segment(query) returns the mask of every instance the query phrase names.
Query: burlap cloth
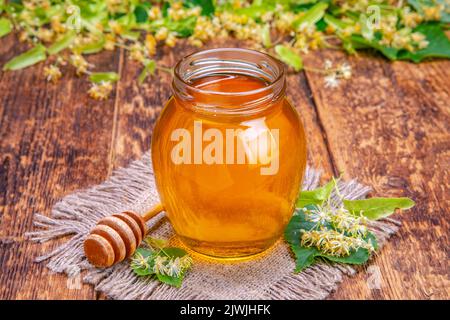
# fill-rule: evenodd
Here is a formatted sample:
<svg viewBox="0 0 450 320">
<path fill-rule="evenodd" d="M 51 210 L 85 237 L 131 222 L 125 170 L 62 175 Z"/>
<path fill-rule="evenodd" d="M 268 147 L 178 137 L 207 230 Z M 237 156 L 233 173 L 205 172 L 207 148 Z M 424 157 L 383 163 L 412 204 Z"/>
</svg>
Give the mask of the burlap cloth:
<svg viewBox="0 0 450 320">
<path fill-rule="evenodd" d="M 293 273 L 295 263 L 289 248 L 282 239 L 264 255 L 254 260 L 237 263 L 214 263 L 195 256 L 193 266 L 187 275 L 181 288 L 170 287 L 151 278 L 138 277 L 131 271 L 128 260 L 108 269 L 96 269 L 89 264 L 83 254 L 83 240 L 99 219 L 117 212 L 132 210 L 142 213 L 158 202 L 159 198 L 155 186 L 150 154 L 145 154 L 141 159 L 133 162 L 130 166 L 118 170 L 105 182 L 92 188 L 74 193 L 65 197 L 53 207 L 50 217 L 39 214 L 35 215 L 34 225 L 40 230 L 28 233 L 31 240 L 43 242 L 63 236 L 71 235 L 70 239 L 50 253 L 37 258 L 37 262 L 45 261 L 48 268 L 54 272 L 65 273 L 71 278 L 82 272 L 84 282 L 94 285 L 96 290 L 105 293 L 109 298 L 118 299 L 324 299 L 335 289 L 345 276 L 354 274 L 355 270 L 350 266 L 321 262 L 298 274 Z M 169 223 L 163 213 L 149 221 L 151 236 L 170 239 L 174 242 L 178 242 Z M 381 245 L 398 229 L 399 222 L 391 219 L 385 219 L 370 226 Z M 345 198 L 352 199 L 363 198 L 371 189 L 352 180 L 347 182 L 340 182 L 340 191 Z M 317 187 L 321 172 L 308 167 L 305 174 L 303 189 L 307 190 Z M 335 201 L 337 206 L 339 201 L 336 196 Z"/>
</svg>

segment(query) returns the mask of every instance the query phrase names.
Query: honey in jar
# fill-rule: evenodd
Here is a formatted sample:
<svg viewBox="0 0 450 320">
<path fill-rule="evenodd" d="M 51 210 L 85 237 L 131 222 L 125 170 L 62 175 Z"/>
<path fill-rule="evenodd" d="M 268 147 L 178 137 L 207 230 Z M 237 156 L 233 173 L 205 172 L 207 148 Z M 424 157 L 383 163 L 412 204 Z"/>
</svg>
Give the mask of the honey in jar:
<svg viewBox="0 0 450 320">
<path fill-rule="evenodd" d="M 306 164 L 306 143 L 303 128 L 298 114 L 285 97 L 285 72 L 282 63 L 268 55 L 252 50 L 223 48 L 202 51 L 183 58 L 175 68 L 173 84 L 174 94 L 166 104 L 156 124 L 152 139 L 152 158 L 157 187 L 168 217 L 176 233 L 185 245 L 197 252 L 216 258 L 239 258 L 257 254 L 268 248 L 279 239 L 293 212 Z"/>
</svg>

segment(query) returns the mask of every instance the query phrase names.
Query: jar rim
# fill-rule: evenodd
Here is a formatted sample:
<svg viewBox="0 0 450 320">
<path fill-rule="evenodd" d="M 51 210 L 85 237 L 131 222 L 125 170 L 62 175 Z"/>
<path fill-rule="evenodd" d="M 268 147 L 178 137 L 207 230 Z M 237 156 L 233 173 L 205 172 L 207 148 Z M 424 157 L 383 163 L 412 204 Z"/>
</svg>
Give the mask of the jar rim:
<svg viewBox="0 0 450 320">
<path fill-rule="evenodd" d="M 267 92 L 267 98 L 264 102 L 273 101 L 277 99 L 284 93 L 285 81 L 285 68 L 283 63 L 277 59 L 266 53 L 254 50 L 241 48 L 215 48 L 195 52 L 184 57 L 175 65 L 173 84 L 176 96 L 182 95 L 181 91 L 188 91 L 194 93 L 208 96 L 245 98 L 250 97 Z M 187 77 L 183 74 L 189 66 L 192 66 L 193 61 L 204 61 L 205 65 L 213 65 L 227 62 L 236 65 L 229 70 L 239 70 L 236 72 L 232 72 L 225 69 L 225 72 L 245 74 L 245 70 L 268 75 L 273 78 L 267 81 L 267 85 L 261 88 L 235 92 L 228 92 L 202 89 L 195 86 L 190 82 L 191 78 Z M 196 109 L 206 109 L 215 113 L 219 112 L 224 113 L 234 113 L 248 111 L 255 108 L 255 104 L 262 104 L 262 101 L 249 101 L 248 103 L 232 110 L 219 106 L 207 107 L 195 106 Z M 274 73 L 271 75 L 266 72 L 260 64 L 262 64 Z M 220 57 L 220 55 L 229 56 L 238 57 L 234 58 Z M 256 62 L 251 62 L 250 57 L 252 57 Z M 188 94 L 185 100 L 190 100 Z M 215 74 L 211 71 L 210 75 Z M 207 75 L 209 71 L 205 71 Z"/>
<path fill-rule="evenodd" d="M 190 90 L 200 93 L 209 94 L 214 94 L 227 96 L 230 95 L 252 95 L 260 93 L 272 88 L 278 83 L 282 80 L 285 74 L 284 65 L 281 61 L 270 55 L 264 52 L 249 49 L 241 48 L 215 48 L 213 49 L 209 49 L 197 51 L 190 54 L 184 57 L 175 65 L 174 72 L 174 77 L 181 81 L 185 86 L 189 87 Z M 280 71 L 277 77 L 267 86 L 262 88 L 254 89 L 246 91 L 232 92 L 228 92 L 209 90 L 200 89 L 195 87 L 180 75 L 180 68 L 183 62 L 189 59 L 191 59 L 205 54 L 222 53 L 225 52 L 243 52 L 256 55 L 259 55 L 273 62 L 278 66 Z"/>
</svg>

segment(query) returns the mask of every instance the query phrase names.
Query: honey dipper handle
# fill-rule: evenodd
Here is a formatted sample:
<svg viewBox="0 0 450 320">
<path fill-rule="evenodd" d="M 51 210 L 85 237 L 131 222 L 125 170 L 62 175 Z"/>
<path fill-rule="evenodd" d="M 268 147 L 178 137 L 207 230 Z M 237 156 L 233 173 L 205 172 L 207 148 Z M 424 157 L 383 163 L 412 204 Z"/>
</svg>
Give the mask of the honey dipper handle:
<svg viewBox="0 0 450 320">
<path fill-rule="evenodd" d="M 148 211 L 144 214 L 143 213 L 142 218 L 145 220 L 143 221 L 147 221 L 155 216 L 159 213 L 163 211 L 164 209 L 163 205 L 160 203 L 159 203 L 154 206 Z"/>
</svg>

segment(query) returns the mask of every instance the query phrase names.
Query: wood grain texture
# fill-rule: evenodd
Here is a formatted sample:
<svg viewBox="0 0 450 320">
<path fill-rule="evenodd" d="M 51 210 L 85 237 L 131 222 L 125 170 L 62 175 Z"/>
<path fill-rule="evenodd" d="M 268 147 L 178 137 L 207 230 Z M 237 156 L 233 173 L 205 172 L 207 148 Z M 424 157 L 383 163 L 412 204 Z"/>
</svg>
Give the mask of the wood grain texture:
<svg viewBox="0 0 450 320">
<path fill-rule="evenodd" d="M 95 293 L 90 286 L 84 285 L 76 289 L 74 279 L 68 281 L 66 277 L 61 275 L 51 275 L 43 264 L 34 264 L 33 259 L 57 245 L 58 241 L 40 245 L 30 243 L 23 238 L 23 234 L 32 229 L 32 219 L 34 211 L 48 214 L 52 205 L 61 197 L 80 188 L 99 183 L 107 177 L 108 169 L 108 158 L 112 139 L 113 109 L 109 106 L 116 96 L 111 97 L 110 101 L 98 102 L 87 98 L 88 83 L 84 79 L 75 78 L 71 67 L 63 68 L 64 75 L 60 82 L 56 85 L 45 82 L 43 74 L 43 63 L 30 68 L 15 72 L 0 72 L 0 251 L 0 297 L 4 299 L 56 299 L 69 298 L 90 299 L 95 298 Z M 17 45 L 18 41 L 11 36 L 1 40 L 0 53 L 0 65 L 26 47 Z M 119 61 L 117 53 L 107 53 L 101 56 L 93 56 L 88 59 L 100 70 L 117 66 Z"/>
<path fill-rule="evenodd" d="M 354 177 L 373 187 L 373 196 L 409 196 L 418 203 L 414 209 L 397 217 L 404 223 L 399 234 L 393 238 L 374 260 L 370 272 L 359 273 L 357 277 L 345 282 L 334 298 L 382 299 L 446 298 L 450 297 L 450 288 L 448 264 L 448 231 L 450 140 L 450 112 L 449 97 L 450 62 L 444 61 L 424 63 L 419 65 L 402 62 L 389 63 L 384 60 L 363 55 L 348 59 L 343 53 L 332 51 L 323 51 L 307 58 L 307 63 L 314 67 L 320 66 L 326 58 L 336 62 L 348 60 L 354 69 L 354 76 L 338 88 L 324 90 L 323 79 L 316 74 L 307 73 L 318 112 L 318 116 L 323 126 L 336 169 L 344 174 L 345 178 Z M 378 272 L 381 276 L 381 289 L 369 290 L 369 285 Z"/>
<path fill-rule="evenodd" d="M 371 270 L 346 280 L 331 299 L 450 298 L 447 257 L 448 240 L 449 174 L 448 169 L 450 144 L 449 123 L 449 62 L 440 61 L 418 65 L 403 63 L 391 64 L 382 59 L 364 55 L 349 58 L 337 50 L 311 53 L 306 60 L 308 66 L 321 66 L 326 58 L 336 61 L 349 60 L 354 69 L 354 77 L 335 90 L 324 88 L 323 77 L 314 73 L 288 74 L 288 96 L 298 109 L 304 124 L 309 144 L 308 160 L 312 166 L 324 168 L 325 179 L 344 170 L 344 177 L 355 177 L 374 187 L 374 196 L 407 195 L 419 203 L 414 210 L 401 216 L 404 224 L 400 232 L 379 254 L 372 263 L 381 274 L 381 290 L 370 290 L 367 283 Z M 141 70 L 136 63 L 125 58 L 122 50 L 89 57 L 99 71 L 117 71 L 122 75 L 114 93 L 108 101 L 98 102 L 87 98 L 88 83 L 83 79 L 74 78 L 68 66 L 62 81 L 55 86 L 42 80 L 43 64 L 15 73 L 0 73 L 0 299 L 37 298 L 92 299 L 105 297 L 94 293 L 91 287 L 83 286 L 79 289 L 69 289 L 64 276 L 50 275 L 43 266 L 32 262 L 33 258 L 58 244 L 35 245 L 24 241 L 23 233 L 32 229 L 32 213 L 37 211 L 49 214 L 52 205 L 61 197 L 77 189 L 101 182 L 115 169 L 139 157 L 150 148 L 152 128 L 165 102 L 171 94 L 170 75 L 160 72 L 139 87 L 135 80 Z M 157 56 L 160 63 L 170 67 L 183 56 L 197 49 L 180 42 L 175 49 L 159 48 Z M 20 51 L 14 38 L 1 39 L 0 65 Z M 244 47 L 248 44 L 232 41 L 210 43 L 209 47 L 239 46 Z"/>
</svg>

